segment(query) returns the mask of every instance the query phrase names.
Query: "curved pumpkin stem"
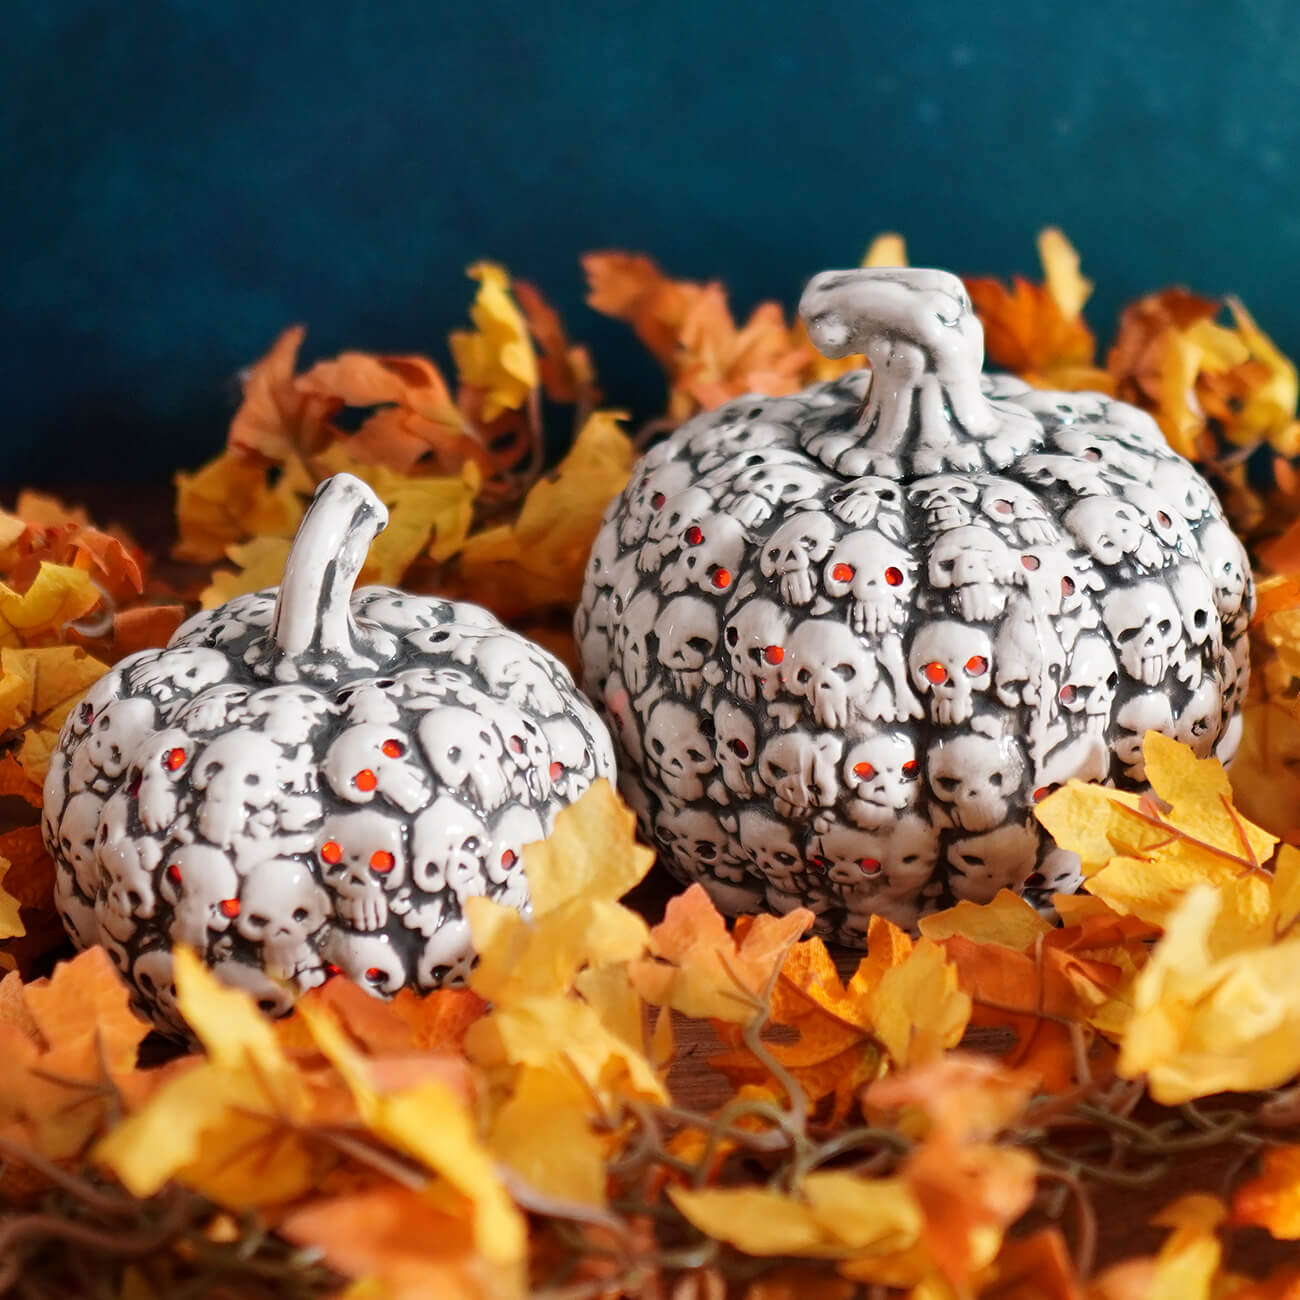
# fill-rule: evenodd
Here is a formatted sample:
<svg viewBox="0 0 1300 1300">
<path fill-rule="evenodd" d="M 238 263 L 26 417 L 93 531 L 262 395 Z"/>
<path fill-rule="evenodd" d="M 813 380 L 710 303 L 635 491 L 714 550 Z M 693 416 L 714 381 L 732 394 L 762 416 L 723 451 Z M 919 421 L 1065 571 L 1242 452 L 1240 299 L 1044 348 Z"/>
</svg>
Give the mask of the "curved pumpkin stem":
<svg viewBox="0 0 1300 1300">
<path fill-rule="evenodd" d="M 387 524 L 389 513 L 370 487 L 354 475 L 340 473 L 322 482 L 299 527 L 288 558 L 272 616 L 264 662 L 281 681 L 303 677 L 334 681 L 352 671 L 371 671 L 390 648 L 378 646 L 372 630 L 360 628 L 352 617 L 350 603 L 353 588 L 365 562 L 370 542 Z"/>
</svg>

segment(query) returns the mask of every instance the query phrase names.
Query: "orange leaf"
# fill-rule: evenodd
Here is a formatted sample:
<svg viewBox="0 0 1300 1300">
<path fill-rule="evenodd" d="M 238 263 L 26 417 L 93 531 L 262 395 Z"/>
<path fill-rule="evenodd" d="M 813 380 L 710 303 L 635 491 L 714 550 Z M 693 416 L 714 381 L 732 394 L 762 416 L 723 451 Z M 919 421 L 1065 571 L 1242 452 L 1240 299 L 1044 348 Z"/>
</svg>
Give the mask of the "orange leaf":
<svg viewBox="0 0 1300 1300">
<path fill-rule="evenodd" d="M 42 782 L 38 780 L 10 753 L 6 753 L 0 759 L 0 796 L 15 796 L 21 798 L 30 805 L 38 808 L 42 806 Z"/>
<path fill-rule="evenodd" d="M 41 910 L 53 910 L 53 889 L 55 874 L 55 866 L 44 845 L 40 825 L 16 827 L 0 835 L 0 855 L 11 864 L 4 878 L 4 888 L 20 901 L 23 907 Z"/>
<path fill-rule="evenodd" d="M 541 351 L 538 361 L 539 371 L 546 394 L 551 401 L 592 407 L 599 403 L 601 395 L 595 384 L 592 362 L 587 348 L 570 344 L 559 316 L 533 284 L 517 280 L 513 284 L 514 295 L 523 312 L 529 328 Z"/>
<path fill-rule="evenodd" d="M 1026 1236 L 1006 1240 L 992 1268 L 993 1280 L 980 1288 L 980 1300 L 1083 1300 L 1083 1291 L 1063 1236 L 1057 1228 L 1042 1228 Z"/>
<path fill-rule="evenodd" d="M 294 377 L 298 353 L 305 335 L 304 326 L 294 326 L 281 333 L 265 356 L 248 370 L 243 381 L 243 401 L 232 421 L 228 437 L 229 448 L 279 463 L 299 455 L 314 453 L 331 439 L 325 420 L 342 404 L 331 394 L 319 394 L 297 386 Z"/>
<path fill-rule="evenodd" d="M 1257 1226 L 1266 1228 L 1275 1238 L 1283 1240 L 1300 1240 L 1300 1146 L 1283 1146 L 1264 1150 L 1260 1175 L 1237 1188 L 1232 1207 L 1232 1222 L 1239 1226 Z"/>
</svg>

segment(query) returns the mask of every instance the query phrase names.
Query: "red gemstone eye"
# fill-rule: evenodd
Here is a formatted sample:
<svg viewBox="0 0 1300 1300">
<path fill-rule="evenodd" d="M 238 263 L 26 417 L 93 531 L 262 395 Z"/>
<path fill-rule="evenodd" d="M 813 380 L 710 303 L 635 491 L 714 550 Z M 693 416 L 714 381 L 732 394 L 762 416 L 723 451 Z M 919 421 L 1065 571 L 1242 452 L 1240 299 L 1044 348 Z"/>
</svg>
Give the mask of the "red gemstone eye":
<svg viewBox="0 0 1300 1300">
<path fill-rule="evenodd" d="M 321 859 L 332 866 L 342 860 L 342 850 L 340 845 L 332 839 L 323 843 L 319 851 Z"/>
<path fill-rule="evenodd" d="M 695 546 L 700 544 L 704 539 L 704 535 L 700 527 L 693 525 L 685 531 L 684 538 L 688 545 Z"/>
<path fill-rule="evenodd" d="M 916 776 L 919 770 L 919 762 L 914 758 L 903 763 L 901 770 L 904 776 L 908 778 L 912 778 Z"/>
<path fill-rule="evenodd" d="M 861 780 L 869 780 L 875 776 L 876 771 L 871 763 L 865 762 L 860 762 L 853 767 L 854 776 Z"/>
<path fill-rule="evenodd" d="M 1003 515 L 1010 515 L 1013 511 L 1013 503 L 1004 499 L 994 502 L 994 510 Z"/>
<path fill-rule="evenodd" d="M 1076 585 L 1073 579 L 1068 576 L 1064 576 L 1061 580 L 1061 588 L 1062 594 L 1067 596 L 1075 593 Z"/>
<path fill-rule="evenodd" d="M 522 737 L 516 736 L 511 736 L 508 743 L 510 748 L 513 753 L 518 754 L 523 752 L 525 748 L 525 743 Z"/>
<path fill-rule="evenodd" d="M 932 661 L 924 666 L 923 672 L 928 681 L 934 684 L 942 684 L 947 680 L 948 675 L 944 665 L 936 661 Z"/>
<path fill-rule="evenodd" d="M 514 866 L 517 860 L 517 855 L 512 849 L 507 849 L 502 853 L 500 861 L 502 867 L 508 869 Z"/>
<path fill-rule="evenodd" d="M 1053 783 L 1046 786 L 1035 789 L 1032 796 L 1034 801 L 1037 802 L 1045 798 L 1059 788 L 1059 783 Z"/>
<path fill-rule="evenodd" d="M 763 649 L 763 658 L 770 665 L 778 665 L 782 663 L 784 659 L 784 652 L 783 647 L 776 645 L 769 645 Z"/>
<path fill-rule="evenodd" d="M 863 858 L 858 864 L 863 873 L 869 875 L 874 874 L 879 872 L 881 868 L 881 861 L 870 858 Z"/>
<path fill-rule="evenodd" d="M 382 746 L 382 752 L 387 756 L 391 758 L 397 758 L 402 756 L 405 752 L 405 747 L 402 742 L 396 739 L 387 739 Z"/>
<path fill-rule="evenodd" d="M 824 869 L 829 865 L 825 858 L 817 856 L 813 856 L 808 859 L 809 865 L 820 869 Z"/>
<path fill-rule="evenodd" d="M 885 570 L 884 578 L 889 586 L 900 586 L 903 581 L 904 576 L 901 570 L 895 566 L 891 566 Z"/>
<path fill-rule="evenodd" d="M 730 742 L 729 747 L 735 755 L 742 759 L 749 757 L 749 748 L 743 740 L 737 739 Z"/>
<path fill-rule="evenodd" d="M 354 785 L 363 792 L 369 792 L 374 790 L 378 782 L 374 772 L 369 769 L 362 769 L 356 773 L 353 779 Z"/>
<path fill-rule="evenodd" d="M 328 975 L 332 977 L 342 973 L 342 968 L 332 963 L 327 963 L 325 967 Z"/>
<path fill-rule="evenodd" d="M 377 967 L 370 967 L 365 972 L 365 978 L 372 982 L 377 982 L 383 978 L 383 971 Z"/>
<path fill-rule="evenodd" d="M 832 568 L 831 575 L 834 580 L 841 583 L 851 582 L 855 575 L 855 569 L 850 565 L 842 562 L 835 564 Z"/>
<path fill-rule="evenodd" d="M 1077 692 L 1075 687 L 1071 684 L 1067 683 L 1060 688 L 1059 697 L 1062 702 L 1067 704 L 1073 702 L 1076 697 Z"/>
<path fill-rule="evenodd" d="M 395 857 L 391 852 L 383 850 L 376 850 L 370 857 L 369 864 L 373 871 L 385 874 L 395 866 Z"/>
<path fill-rule="evenodd" d="M 666 499 L 665 494 L 661 492 L 656 492 L 651 499 L 651 503 L 654 509 L 659 510 L 664 504 Z"/>
<path fill-rule="evenodd" d="M 720 589 L 725 589 L 731 584 L 732 576 L 729 571 L 724 568 L 717 568 L 713 571 L 711 580 L 714 586 Z"/>
<path fill-rule="evenodd" d="M 182 767 L 186 760 L 186 751 L 182 748 L 171 748 L 163 757 L 163 766 L 170 771 L 175 771 Z"/>
<path fill-rule="evenodd" d="M 549 769 L 549 777 L 552 782 L 558 781 L 563 774 L 565 769 L 563 764 L 557 760 L 551 763 Z"/>
<path fill-rule="evenodd" d="M 1041 562 L 1037 556 L 1030 554 L 1025 554 L 1021 556 L 1022 566 L 1029 571 L 1036 571 L 1040 566 Z"/>
<path fill-rule="evenodd" d="M 981 675 L 987 671 L 988 667 L 988 660 L 982 656 L 976 655 L 971 657 L 966 661 L 965 670 L 968 675 L 976 676 Z"/>
<path fill-rule="evenodd" d="M 1171 517 L 1166 513 L 1161 511 L 1157 513 L 1157 521 L 1164 527 L 1169 527 L 1172 522 Z"/>
<path fill-rule="evenodd" d="M 94 710 L 92 704 L 88 702 L 83 702 L 79 710 L 79 720 L 82 725 L 88 725 L 93 721 L 94 715 Z"/>
<path fill-rule="evenodd" d="M 175 884 L 180 884 L 182 880 L 182 873 L 178 864 L 174 863 L 168 865 L 166 872 L 167 877 Z"/>
<path fill-rule="evenodd" d="M 219 909 L 222 915 L 229 919 L 232 919 L 238 916 L 240 911 L 240 904 L 238 898 L 223 899 L 219 904 Z"/>
</svg>

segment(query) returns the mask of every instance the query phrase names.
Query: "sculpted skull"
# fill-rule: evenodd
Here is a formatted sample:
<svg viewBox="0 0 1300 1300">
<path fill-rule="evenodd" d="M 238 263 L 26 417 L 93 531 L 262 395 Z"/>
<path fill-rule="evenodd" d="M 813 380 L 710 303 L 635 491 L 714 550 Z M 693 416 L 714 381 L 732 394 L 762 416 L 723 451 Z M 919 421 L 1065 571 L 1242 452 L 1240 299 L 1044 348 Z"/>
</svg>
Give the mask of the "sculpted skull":
<svg viewBox="0 0 1300 1300">
<path fill-rule="evenodd" d="M 831 552 L 821 576 L 826 594 L 835 599 L 849 598 L 849 621 L 855 632 L 870 637 L 880 637 L 904 624 L 914 592 L 916 565 L 909 552 L 896 542 L 871 529 L 844 535 Z"/>
<path fill-rule="evenodd" d="M 816 588 L 813 567 L 825 559 L 834 543 L 839 531 L 833 517 L 820 511 L 801 511 L 793 514 L 769 536 L 761 551 L 760 568 L 764 576 L 777 581 L 783 602 L 795 605 L 806 605 L 812 601 Z"/>
<path fill-rule="evenodd" d="M 785 817 L 799 818 L 820 807 L 832 807 L 839 793 L 837 768 L 841 752 L 841 742 L 834 736 L 799 731 L 779 734 L 770 739 L 759 754 L 758 775 L 766 787 L 771 790 L 774 807 Z"/>
<path fill-rule="evenodd" d="M 976 693 L 987 691 L 992 681 L 992 646 L 987 633 L 978 628 L 947 620 L 937 620 L 923 626 L 914 639 L 909 661 L 912 682 L 921 694 L 930 696 L 931 719 L 945 725 L 958 725 L 969 721 L 974 714 Z"/>
<path fill-rule="evenodd" d="M 659 779 L 670 794 L 680 799 L 691 800 L 702 798 L 705 790 L 705 778 L 716 768 L 716 759 L 711 744 L 702 732 L 697 715 L 674 700 L 664 699 L 654 705 L 649 715 L 645 736 L 646 755 Z"/>
<path fill-rule="evenodd" d="M 460 900 L 483 892 L 521 911 L 529 907 L 526 879 L 517 864 L 524 844 L 546 838 L 558 813 L 598 779 L 614 775 L 609 735 L 560 662 L 474 606 L 377 587 L 351 590 L 387 512 L 368 486 L 344 474 L 321 485 L 293 544 L 284 583 L 187 621 L 172 646 L 125 657 L 70 710 L 46 773 L 42 833 L 55 862 L 56 905 L 75 944 L 101 943 L 165 1033 L 187 1034 L 175 1013 L 170 960 L 175 944 L 188 944 L 220 975 L 279 1015 L 303 992 L 342 969 L 379 996 L 463 977 L 472 958 Z M 637 581 L 634 559 L 619 567 L 617 537 L 596 587 L 606 597 L 606 627 L 615 628 L 615 580 Z M 715 642 L 720 615 L 711 601 Z"/>
<path fill-rule="evenodd" d="M 782 676 L 788 691 L 804 700 L 818 726 L 833 730 L 843 729 L 853 717 L 879 717 L 883 709 L 872 701 L 878 679 L 878 664 L 857 635 L 842 623 L 829 620 L 808 620 L 798 625 L 790 636 Z"/>
<path fill-rule="evenodd" d="M 701 689 L 706 665 L 711 665 L 719 638 L 719 618 L 715 605 L 701 597 L 684 595 L 673 598 L 665 604 L 654 625 L 654 633 L 658 648 L 658 660 L 680 694 Z"/>
<path fill-rule="evenodd" d="M 1131 677 L 1149 687 L 1157 686 L 1163 681 L 1183 630 L 1182 618 L 1166 584 L 1153 580 L 1114 590 L 1105 597 L 1102 603 L 1103 620 L 1118 650 L 1120 662 Z"/>
<path fill-rule="evenodd" d="M 731 665 L 731 691 L 743 699 L 774 699 L 780 690 L 781 669 L 786 653 L 785 645 L 789 630 L 789 620 L 781 606 L 766 599 L 754 598 L 741 605 L 727 620 L 723 637 Z"/>
<path fill-rule="evenodd" d="M 868 736 L 849 745 L 844 758 L 842 771 L 844 786 L 853 796 L 846 810 L 849 817 L 858 826 L 877 830 L 916 804 L 920 785 L 920 767 L 914 739 L 901 732 L 886 731 Z"/>
<path fill-rule="evenodd" d="M 1009 547 L 994 531 L 981 526 L 954 527 L 940 535 L 930 552 L 928 559 L 928 575 L 931 586 L 938 590 L 951 591 L 955 612 L 968 621 L 989 621 L 999 616 L 1004 610 L 1017 567 Z"/>
<path fill-rule="evenodd" d="M 962 830 L 978 832 L 992 830 L 1007 818 L 1010 802 L 1017 794 L 1026 771 L 1023 754 L 1017 741 L 1009 737 L 994 738 L 976 734 L 960 734 L 937 740 L 927 754 L 927 773 L 930 786 L 936 798 L 945 804 L 953 824 Z"/>
</svg>

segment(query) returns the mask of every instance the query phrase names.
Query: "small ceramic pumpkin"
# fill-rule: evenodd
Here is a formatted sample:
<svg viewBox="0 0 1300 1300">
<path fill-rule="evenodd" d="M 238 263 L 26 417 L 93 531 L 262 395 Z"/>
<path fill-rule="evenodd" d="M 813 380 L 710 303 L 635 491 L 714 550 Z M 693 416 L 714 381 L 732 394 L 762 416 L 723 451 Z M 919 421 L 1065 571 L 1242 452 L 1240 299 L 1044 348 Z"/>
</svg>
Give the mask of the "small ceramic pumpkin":
<svg viewBox="0 0 1300 1300">
<path fill-rule="evenodd" d="M 161 1028 L 178 1030 L 170 963 L 174 943 L 194 947 L 227 982 L 250 989 L 268 1010 L 287 1011 L 294 995 L 340 969 L 380 996 L 409 985 L 424 990 L 463 974 L 471 957 L 462 901 L 479 894 L 527 910 L 521 848 L 549 833 L 557 811 L 614 768 L 608 733 L 558 661 L 477 607 L 374 586 L 351 593 L 373 536 L 386 525 L 386 510 L 364 482 L 339 474 L 321 486 L 298 531 L 280 588 L 242 596 L 184 623 L 167 648 L 131 655 L 95 684 L 65 724 L 44 788 L 44 835 L 58 866 L 56 901 L 74 943 L 104 945 Z"/>
<path fill-rule="evenodd" d="M 1140 410 L 1097 394 L 1035 391 L 1014 378 L 982 375 L 983 332 L 960 280 L 942 271 L 903 269 L 820 274 L 808 286 L 800 310 L 813 342 L 830 358 L 863 352 L 871 365 L 788 397 L 746 396 L 689 421 L 644 457 L 595 541 L 576 623 L 586 690 L 605 710 L 620 750 L 625 797 L 677 876 L 702 881 L 725 910 L 811 906 L 824 934 L 860 945 L 873 912 L 904 925 L 957 900 L 989 900 L 1001 886 L 1024 890 L 1039 904 L 1078 885 L 1077 858 L 1052 850 L 1032 816 L 1032 803 L 1073 776 L 1136 789 L 1144 779 L 1140 739 L 1153 728 L 1228 761 L 1237 744 L 1253 595 L 1247 559 L 1208 486 Z"/>
</svg>

